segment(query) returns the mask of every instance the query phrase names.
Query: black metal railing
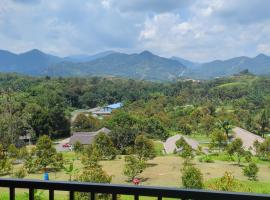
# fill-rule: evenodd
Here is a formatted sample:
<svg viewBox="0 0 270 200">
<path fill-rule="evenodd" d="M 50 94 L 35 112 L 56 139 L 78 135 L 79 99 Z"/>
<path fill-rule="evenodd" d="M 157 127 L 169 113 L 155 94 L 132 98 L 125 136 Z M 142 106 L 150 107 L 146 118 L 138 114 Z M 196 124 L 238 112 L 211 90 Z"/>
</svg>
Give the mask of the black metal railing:
<svg viewBox="0 0 270 200">
<path fill-rule="evenodd" d="M 0 187 L 9 188 L 9 196 L 10 200 L 15 200 L 16 188 L 23 188 L 29 190 L 29 200 L 34 200 L 34 190 L 36 189 L 49 190 L 49 200 L 54 200 L 54 191 L 69 191 L 69 200 L 74 200 L 74 196 L 75 192 L 80 192 L 89 193 L 89 199 L 95 200 L 96 194 L 107 194 L 111 195 L 111 200 L 117 200 L 117 195 L 130 195 L 134 197 L 134 200 L 139 200 L 139 196 L 143 196 L 156 197 L 157 200 L 161 200 L 164 198 L 189 199 L 196 200 L 266 200 L 270 200 L 270 195 L 259 194 L 245 193 L 220 192 L 216 191 L 198 190 L 161 187 L 139 186 L 126 185 L 104 184 L 91 183 L 71 182 L 47 181 L 36 180 L 15 179 L 0 179 Z"/>
</svg>

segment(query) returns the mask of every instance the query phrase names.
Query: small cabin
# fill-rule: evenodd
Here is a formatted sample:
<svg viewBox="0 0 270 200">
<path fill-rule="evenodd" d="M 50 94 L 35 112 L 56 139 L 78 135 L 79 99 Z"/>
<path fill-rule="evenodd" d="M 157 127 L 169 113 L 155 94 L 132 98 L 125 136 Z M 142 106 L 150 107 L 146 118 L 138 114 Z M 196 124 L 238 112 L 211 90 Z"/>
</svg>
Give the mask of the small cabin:
<svg viewBox="0 0 270 200">
<path fill-rule="evenodd" d="M 106 106 L 103 108 L 104 112 L 109 112 L 110 114 L 113 110 L 121 108 L 123 105 L 123 104 L 119 102 L 120 103 L 117 103 Z"/>
</svg>

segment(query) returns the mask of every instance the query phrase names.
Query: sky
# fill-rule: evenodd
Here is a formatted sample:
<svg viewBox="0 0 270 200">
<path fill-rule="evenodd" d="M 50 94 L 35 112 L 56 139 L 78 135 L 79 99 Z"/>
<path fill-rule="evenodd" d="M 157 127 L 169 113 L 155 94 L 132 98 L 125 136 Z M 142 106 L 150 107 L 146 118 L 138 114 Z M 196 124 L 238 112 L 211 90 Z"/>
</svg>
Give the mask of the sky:
<svg viewBox="0 0 270 200">
<path fill-rule="evenodd" d="M 131 53 L 147 50 L 159 55 L 167 57 L 176 56 L 199 62 L 208 61 L 216 59 L 225 59 L 238 56 L 255 56 L 260 53 L 270 54 L 270 0 L 0 0 L 0 48 L 18 53 L 34 49 L 39 49 L 45 52 L 60 56 L 83 54 L 92 54 L 109 50 Z"/>
</svg>

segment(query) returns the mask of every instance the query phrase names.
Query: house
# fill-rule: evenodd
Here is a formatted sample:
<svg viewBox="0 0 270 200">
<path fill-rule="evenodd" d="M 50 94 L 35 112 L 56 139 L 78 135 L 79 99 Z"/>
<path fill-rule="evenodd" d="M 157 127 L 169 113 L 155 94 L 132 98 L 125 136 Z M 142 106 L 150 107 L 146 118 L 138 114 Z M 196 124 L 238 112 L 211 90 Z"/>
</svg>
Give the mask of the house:
<svg viewBox="0 0 270 200">
<path fill-rule="evenodd" d="M 96 109 L 92 111 L 91 111 L 93 116 L 99 116 L 110 115 L 113 110 L 117 109 L 122 107 L 124 105 L 120 102 L 113 104 L 102 107 L 103 108 Z"/>
<path fill-rule="evenodd" d="M 31 145 L 31 142 L 32 138 L 31 134 L 28 133 L 28 134 L 23 135 L 19 136 L 19 140 L 25 143 L 26 144 Z"/>
<path fill-rule="evenodd" d="M 76 142 L 80 142 L 83 145 L 88 145 L 93 143 L 94 139 L 98 134 L 102 132 L 106 134 L 109 134 L 110 132 L 110 130 L 104 127 L 104 128 L 101 129 L 95 132 L 77 132 L 73 133 L 73 134 L 70 138 L 69 143 L 70 145 L 74 145 Z"/>
<path fill-rule="evenodd" d="M 112 104 L 104 107 L 103 109 L 105 112 L 109 112 L 110 113 L 114 110 L 122 107 L 124 105 L 122 103 L 118 102 L 119 103 Z"/>
<path fill-rule="evenodd" d="M 257 135 L 239 127 L 235 127 L 232 131 L 233 131 L 234 137 L 235 138 L 240 138 L 242 140 L 244 149 L 247 150 L 249 150 L 254 156 L 256 153 L 254 145 L 254 142 L 257 141 L 260 143 L 264 142 L 265 139 L 260 136 Z"/>
</svg>

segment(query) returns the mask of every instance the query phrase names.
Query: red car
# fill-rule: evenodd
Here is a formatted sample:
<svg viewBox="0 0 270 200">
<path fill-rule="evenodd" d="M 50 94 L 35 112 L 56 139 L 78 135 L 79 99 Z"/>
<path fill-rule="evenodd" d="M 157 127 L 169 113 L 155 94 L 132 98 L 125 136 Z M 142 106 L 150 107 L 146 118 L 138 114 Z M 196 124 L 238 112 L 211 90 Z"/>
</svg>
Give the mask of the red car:
<svg viewBox="0 0 270 200">
<path fill-rule="evenodd" d="M 70 146 L 70 144 L 68 143 L 66 143 L 61 146 L 64 148 L 69 148 Z"/>
</svg>

